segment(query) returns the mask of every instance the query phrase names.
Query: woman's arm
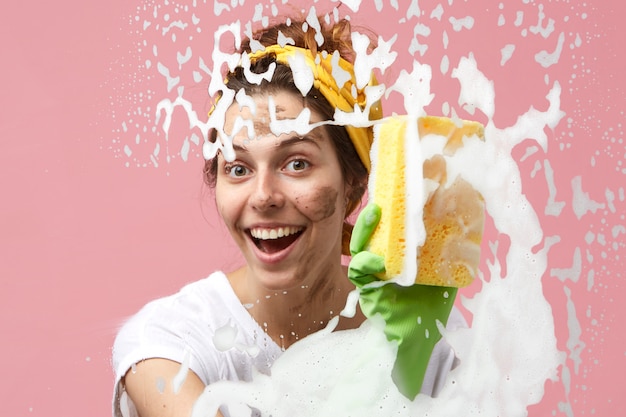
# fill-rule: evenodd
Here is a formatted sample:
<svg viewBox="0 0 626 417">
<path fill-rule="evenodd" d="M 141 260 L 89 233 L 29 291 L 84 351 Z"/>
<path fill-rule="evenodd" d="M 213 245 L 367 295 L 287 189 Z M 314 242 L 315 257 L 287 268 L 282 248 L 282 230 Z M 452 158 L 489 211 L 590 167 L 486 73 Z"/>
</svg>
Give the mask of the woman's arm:
<svg viewBox="0 0 626 417">
<path fill-rule="evenodd" d="M 140 417 L 191 417 L 193 405 L 205 388 L 204 384 L 194 372 L 189 371 L 184 382 L 176 394 L 172 382 L 179 371 L 181 364 L 167 359 L 154 358 L 142 361 L 126 374 L 123 381 L 126 391 L 136 407 Z M 218 412 L 216 417 L 222 417 L 221 413 Z"/>
</svg>

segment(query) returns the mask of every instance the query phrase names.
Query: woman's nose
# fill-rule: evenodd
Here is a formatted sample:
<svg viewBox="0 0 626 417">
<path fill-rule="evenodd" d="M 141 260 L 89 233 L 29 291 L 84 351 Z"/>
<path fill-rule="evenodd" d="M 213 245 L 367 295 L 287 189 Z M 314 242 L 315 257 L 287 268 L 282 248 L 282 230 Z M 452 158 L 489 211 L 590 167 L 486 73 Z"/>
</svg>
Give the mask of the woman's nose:
<svg viewBox="0 0 626 417">
<path fill-rule="evenodd" d="M 285 201 L 284 195 L 280 187 L 280 181 L 273 173 L 264 171 L 258 171 L 254 183 L 254 189 L 253 189 L 249 200 L 252 207 L 258 210 L 267 210 L 273 208 L 279 208 L 283 206 Z"/>
</svg>

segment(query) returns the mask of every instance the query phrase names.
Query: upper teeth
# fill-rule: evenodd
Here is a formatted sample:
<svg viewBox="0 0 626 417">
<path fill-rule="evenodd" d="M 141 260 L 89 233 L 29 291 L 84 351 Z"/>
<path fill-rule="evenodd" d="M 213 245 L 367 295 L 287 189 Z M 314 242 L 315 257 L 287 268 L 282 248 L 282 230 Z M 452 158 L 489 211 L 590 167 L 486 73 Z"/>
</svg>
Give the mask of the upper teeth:
<svg viewBox="0 0 626 417">
<path fill-rule="evenodd" d="M 296 227 L 286 226 L 288 227 L 283 227 L 268 229 L 256 228 L 249 230 L 253 238 L 266 240 L 271 239 L 275 239 L 291 235 L 297 233 L 302 230 L 300 227 Z"/>
</svg>

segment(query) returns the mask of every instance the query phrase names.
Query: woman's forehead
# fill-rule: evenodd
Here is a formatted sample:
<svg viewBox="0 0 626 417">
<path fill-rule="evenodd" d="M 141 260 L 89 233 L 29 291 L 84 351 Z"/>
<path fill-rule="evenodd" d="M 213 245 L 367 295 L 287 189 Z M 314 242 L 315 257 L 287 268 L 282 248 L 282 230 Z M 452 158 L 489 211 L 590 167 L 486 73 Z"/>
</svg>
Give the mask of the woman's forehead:
<svg viewBox="0 0 626 417">
<path fill-rule="evenodd" d="M 292 146 L 298 143 L 316 142 L 318 148 L 323 148 L 330 144 L 330 140 L 326 132 L 325 126 L 321 125 L 314 128 L 304 135 L 298 133 L 294 131 L 284 132 L 277 135 L 271 132 L 261 133 L 258 129 L 253 135 L 249 136 L 245 127 L 234 135 L 232 139 L 232 143 L 235 150 L 243 150 L 248 151 L 259 150 L 263 148 L 270 148 L 275 149 L 279 147 Z"/>
<path fill-rule="evenodd" d="M 241 134 L 248 135 L 247 126 L 252 126 L 256 136 L 264 136 L 271 135 L 270 122 L 273 118 L 276 120 L 293 120 L 294 126 L 294 130 L 298 130 L 296 120 L 305 108 L 305 103 L 303 98 L 296 94 L 288 92 L 275 92 L 277 93 L 258 95 L 252 96 L 254 107 L 247 105 L 242 106 L 238 103 L 234 102 L 225 113 L 224 133 L 231 135 L 234 127 L 240 125 L 244 126 L 235 133 L 235 137 Z M 311 110 L 309 123 L 314 123 L 322 120 L 314 110 Z"/>
</svg>

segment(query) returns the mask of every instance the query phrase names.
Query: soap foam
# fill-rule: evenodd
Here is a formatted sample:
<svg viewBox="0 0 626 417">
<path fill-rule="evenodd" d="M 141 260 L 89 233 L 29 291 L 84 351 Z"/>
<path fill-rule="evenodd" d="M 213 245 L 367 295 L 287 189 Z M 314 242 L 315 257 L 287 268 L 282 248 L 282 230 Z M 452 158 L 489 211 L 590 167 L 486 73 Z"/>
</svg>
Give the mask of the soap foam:
<svg viewBox="0 0 626 417">
<path fill-rule="evenodd" d="M 459 105 L 483 112 L 489 119 L 485 129 L 485 142 L 471 137 L 452 155 L 446 155 L 448 185 L 459 176 L 471 183 L 485 198 L 487 211 L 499 231 L 509 236 L 511 242 L 506 258 L 508 275 L 501 279 L 501 266 L 497 260 L 489 266 L 487 276 L 481 272 L 482 289 L 475 297 L 463 300 L 463 305 L 472 313 L 472 328 L 444 332 L 444 336 L 457 353 L 462 365 L 453 371 L 437 399 L 421 395 L 411 403 L 397 391 L 389 379 L 394 357 L 391 345 L 368 322 L 358 330 L 333 333 L 329 329 L 301 340 L 285 352 L 272 367 L 272 376 L 259 375 L 250 383 L 222 382 L 207 387 L 195 410 L 194 417 L 211 416 L 221 404 L 229 404 L 233 416 L 249 416 L 251 407 L 271 416 L 303 415 L 310 416 L 337 415 L 431 415 L 444 416 L 457 414 L 491 416 L 524 414 L 527 406 L 539 401 L 543 395 L 543 384 L 548 379 L 556 380 L 557 368 L 564 359 L 557 349 L 550 304 L 543 297 L 541 279 L 546 270 L 548 247 L 533 251 L 543 238 L 537 215 L 521 190 L 521 174 L 511 153 L 514 146 L 529 138 L 545 149 L 547 145 L 544 129 L 557 125 L 563 114 L 559 109 L 560 86 L 557 82 L 547 94 L 548 108 L 544 112 L 531 108 L 514 125 L 500 130 L 493 122 L 495 96 L 493 83 L 479 71 L 476 60 L 471 56 L 462 59 L 452 75 L 461 82 Z M 405 97 L 405 110 L 415 118 L 430 101 L 430 66 L 415 63 L 413 78 L 419 79 L 418 88 L 401 77 L 411 77 L 405 71 L 391 90 Z M 434 136 L 422 138 L 423 145 L 409 151 L 419 159 L 443 153 L 443 142 Z M 423 205 L 423 184 L 417 179 L 414 183 L 420 192 L 412 193 L 412 206 Z M 411 225 L 407 242 L 419 242 L 418 225 Z M 407 131 L 408 143 L 419 144 L 417 129 Z M 292 129 L 297 130 L 301 124 L 297 120 Z"/>
<path fill-rule="evenodd" d="M 599 196 L 582 177 L 574 176 L 569 189 L 559 188 L 561 167 L 544 156 L 548 149 L 547 131 L 556 127 L 562 116 L 560 98 L 563 92 L 576 92 L 576 80 L 589 76 L 590 66 L 580 65 L 568 80 L 553 71 L 568 57 L 566 45 L 573 51 L 589 42 L 581 28 L 570 29 L 586 16 L 577 12 L 558 22 L 548 17 L 551 5 L 507 4 L 501 27 L 515 26 L 518 35 L 495 46 L 499 61 L 508 68 L 522 60 L 544 68 L 543 83 L 534 84 L 532 103 L 514 123 L 498 124 L 494 89 L 502 99 L 494 74 L 484 75 L 478 70 L 484 57 L 466 52 L 458 62 L 451 50 L 486 21 L 478 12 L 468 16 L 460 2 L 437 2 L 436 7 L 413 0 L 409 10 L 399 10 L 398 43 L 405 31 L 411 38 L 405 50 L 381 39 L 379 47 L 383 55 L 359 55 L 359 83 L 365 82 L 367 70 L 390 68 L 392 53 L 411 54 L 430 63 L 444 63 L 444 57 L 433 59 L 440 39 L 444 39 L 445 65 L 439 66 L 444 76 L 450 71 L 461 84 L 457 108 L 449 95 L 443 105 L 423 90 L 408 90 L 409 83 L 398 78 L 375 90 L 380 97 L 392 91 L 403 97 L 406 113 L 433 112 L 431 102 L 453 118 L 463 110 L 479 118 L 486 117 L 484 143 L 469 140 L 447 165 L 451 170 L 447 178 L 464 177 L 485 196 L 488 213 L 499 235 L 510 239 L 510 247 L 489 241 L 493 254 L 485 254 L 489 261 L 479 274 L 480 291 L 471 298 L 462 298 L 462 304 L 472 319 L 472 327 L 445 333 L 463 364 L 453 371 L 438 399 L 419 396 L 415 403 L 407 403 L 381 371 L 393 365 L 393 350 L 370 321 L 358 330 L 335 333 L 323 332 L 304 339 L 285 352 L 274 365 L 272 377 L 260 375 L 250 384 L 230 383 L 212 385 L 203 399 L 204 403 L 235 402 L 244 398 L 248 404 L 276 415 L 349 415 L 357 410 L 366 415 L 471 415 L 524 415 L 527 406 L 540 400 L 545 379 L 556 379 L 556 368 L 562 363 L 561 383 L 565 395 L 557 410 L 573 416 L 574 381 L 584 364 L 585 330 L 576 314 L 574 277 L 586 276 L 586 290 L 599 292 L 603 266 L 586 269 L 587 264 L 613 256 L 618 259 L 624 243 L 623 188 Z M 220 149 L 229 154 L 228 138 L 215 144 L 199 143 L 198 137 L 205 138 L 209 128 L 221 128 L 224 112 L 235 96 L 224 89 L 221 73 L 237 64 L 242 58 L 214 47 L 210 67 L 203 62 L 207 49 L 188 48 L 181 33 L 197 35 L 215 26 L 199 12 L 201 5 L 193 4 L 187 26 L 161 23 L 166 5 L 153 6 L 137 20 L 144 32 L 158 31 L 159 42 L 141 45 L 146 71 L 161 79 L 165 93 L 144 90 L 143 103 L 126 118 L 118 116 L 119 149 L 116 156 L 132 166 L 166 166 L 179 157 L 192 162 L 211 157 Z M 595 226 L 592 240 L 577 243 L 585 255 L 580 276 L 578 252 L 570 251 L 570 265 L 547 265 L 550 247 L 565 242 L 558 236 L 544 236 L 536 209 L 524 195 L 522 185 L 528 180 L 519 170 L 524 160 L 544 172 L 549 195 L 544 214 L 561 219 L 571 207 L 578 218 L 602 218 L 602 225 Z M 541 278 L 549 270 L 563 279 L 567 318 L 567 359 L 557 351 L 551 307 L 543 295 Z M 244 2 L 214 2 L 214 14 L 233 21 L 215 30 L 216 45 L 224 35 L 235 45 L 239 45 L 242 25 L 239 21 Z M 189 81 L 207 76 L 210 81 L 209 92 L 212 97 L 220 90 L 225 94 L 207 120 L 190 97 Z M 197 129 L 196 141 L 184 139 L 170 149 L 174 110 L 182 109 L 192 129 Z M 344 385 L 357 364 L 362 375 L 376 375 L 373 386 Z M 338 113 L 335 122 L 367 126 L 367 112 Z M 180 52 L 170 62 L 156 43 L 171 42 L 175 33 Z M 568 123 L 556 148 L 564 152 L 570 149 L 575 127 Z M 590 156 L 594 167 L 606 159 L 622 157 L 609 148 Z M 516 146 L 530 139 L 533 143 L 519 163 L 512 155 Z M 542 48 L 528 52 L 524 41 L 533 37 L 546 39 Z M 256 7 L 253 22 L 267 23 L 266 9 Z M 605 140 L 619 141 L 624 129 L 619 123 Z M 373 355 L 370 362 L 364 363 L 352 358 L 354 351 Z M 342 351 L 341 346 L 364 342 L 369 348 Z M 620 224 L 610 225 L 605 212 L 615 213 Z M 353 12 L 360 9 L 361 1 L 344 2 Z M 327 22 L 337 18 L 340 12 L 335 8 L 324 17 Z M 352 296 L 344 314 L 352 314 L 356 299 Z M 232 415 L 246 415 L 247 406 L 240 406 Z M 391 13 L 386 1 L 379 1 L 377 7 Z M 413 68 L 430 69 L 415 58 Z M 344 400 L 358 398 L 349 410 Z M 275 3 L 271 5 L 272 16 L 280 14 Z M 582 123 L 596 123 L 591 115 Z M 565 201 L 568 191 L 572 191 L 573 199 Z M 593 245 L 602 246 L 601 257 L 596 250 Z M 353 388 L 359 386 L 370 398 Z M 424 159 L 430 151 L 423 145 Z M 445 22 L 447 30 L 437 31 Z M 604 235 L 605 245 L 596 236 Z M 210 415 L 210 406 L 201 411 Z M 153 100 L 159 101 L 155 112 Z M 142 144 L 149 145 L 143 154 Z"/>
</svg>

